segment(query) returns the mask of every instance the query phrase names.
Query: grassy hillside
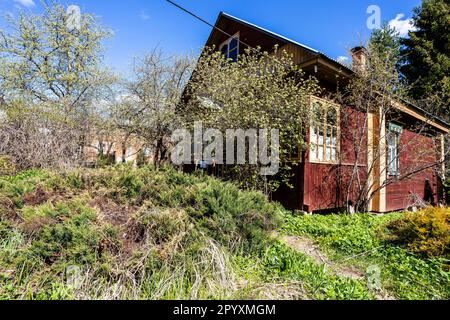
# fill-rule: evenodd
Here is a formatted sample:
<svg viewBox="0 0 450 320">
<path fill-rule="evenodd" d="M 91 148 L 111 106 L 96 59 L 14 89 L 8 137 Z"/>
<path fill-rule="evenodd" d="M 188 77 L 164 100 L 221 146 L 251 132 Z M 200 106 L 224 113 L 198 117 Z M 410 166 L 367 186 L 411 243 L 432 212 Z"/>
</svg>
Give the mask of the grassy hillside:
<svg viewBox="0 0 450 320">
<path fill-rule="evenodd" d="M 12 177 L 0 177 L 0 299 L 304 299 L 379 299 L 381 291 L 395 298 L 450 298 L 448 284 L 450 279 L 440 260 L 422 259 L 399 247 L 388 245 L 382 250 L 375 250 L 368 255 L 363 252 L 381 246 L 375 231 L 385 220 L 369 216 L 293 217 L 280 206 L 270 203 L 261 193 L 240 191 L 235 186 L 209 177 L 187 175 L 170 170 L 155 171 L 149 168 L 135 169 L 120 167 L 78 171 L 62 174 L 45 171 L 27 171 Z M 382 264 L 383 289 L 377 291 L 367 284 L 365 269 L 371 263 Z M 346 272 L 347 265 L 351 264 L 355 271 Z"/>
</svg>

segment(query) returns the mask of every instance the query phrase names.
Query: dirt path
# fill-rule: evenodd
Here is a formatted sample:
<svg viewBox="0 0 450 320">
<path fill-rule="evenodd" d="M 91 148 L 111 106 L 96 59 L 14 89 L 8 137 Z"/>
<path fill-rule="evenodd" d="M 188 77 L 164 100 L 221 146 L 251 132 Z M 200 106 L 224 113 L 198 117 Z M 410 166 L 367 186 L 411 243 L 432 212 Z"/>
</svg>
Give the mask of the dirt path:
<svg viewBox="0 0 450 320">
<path fill-rule="evenodd" d="M 280 239 L 284 242 L 291 248 L 308 256 L 315 260 L 315 262 L 319 264 L 323 264 L 333 273 L 338 276 L 350 278 L 357 280 L 365 279 L 365 275 L 359 271 L 353 268 L 340 266 L 335 263 L 327 257 L 311 239 L 305 237 L 291 236 L 284 236 Z"/>
<path fill-rule="evenodd" d="M 278 236 L 280 239 L 282 241 L 295 251 L 302 253 L 313 259 L 316 263 L 321 264 L 326 266 L 329 271 L 338 276 L 343 277 L 349 278 L 357 280 L 366 280 L 366 275 L 362 272 L 354 268 L 347 266 L 343 266 L 336 263 L 329 259 L 326 254 L 322 252 L 315 242 L 309 238 L 305 237 L 295 236 Z M 394 297 L 384 290 L 380 292 L 376 292 L 375 296 L 377 300 L 395 300 Z"/>
</svg>

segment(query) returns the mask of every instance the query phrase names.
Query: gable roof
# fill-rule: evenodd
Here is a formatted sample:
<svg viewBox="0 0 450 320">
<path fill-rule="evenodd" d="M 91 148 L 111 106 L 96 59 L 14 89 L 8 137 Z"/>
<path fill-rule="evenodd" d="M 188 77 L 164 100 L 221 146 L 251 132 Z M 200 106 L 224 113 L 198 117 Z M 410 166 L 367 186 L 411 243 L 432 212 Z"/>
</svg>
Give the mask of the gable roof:
<svg viewBox="0 0 450 320">
<path fill-rule="evenodd" d="M 349 73 L 353 75 L 353 70 L 348 66 L 339 62 L 335 59 L 322 52 L 297 41 L 281 35 L 262 27 L 224 12 L 222 11 L 219 15 L 217 19 L 215 24 L 215 28 L 220 29 L 216 27 L 218 26 L 220 21 L 224 18 L 237 22 L 267 35 L 271 37 L 287 44 L 291 44 L 299 47 L 310 52 L 316 56 L 316 58 L 320 58 L 324 59 L 333 64 L 338 68 L 342 68 Z M 213 31 L 209 37 L 206 44 L 207 45 L 210 43 L 213 35 Z"/>
<path fill-rule="evenodd" d="M 319 53 L 320 52 L 316 50 L 303 44 L 286 37 L 278 34 L 262 27 L 239 18 L 233 16 L 227 13 L 223 12 L 221 12 L 218 19 L 219 19 L 223 16 L 241 23 L 259 30 L 274 37 L 284 41 L 290 43 L 300 46 L 315 53 Z"/>
</svg>

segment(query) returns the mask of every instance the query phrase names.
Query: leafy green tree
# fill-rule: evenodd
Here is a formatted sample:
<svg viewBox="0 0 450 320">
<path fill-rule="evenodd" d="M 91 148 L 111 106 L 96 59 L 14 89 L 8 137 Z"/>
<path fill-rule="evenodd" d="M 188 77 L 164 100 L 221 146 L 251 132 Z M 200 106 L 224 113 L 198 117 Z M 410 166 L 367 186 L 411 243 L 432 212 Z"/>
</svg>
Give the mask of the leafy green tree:
<svg viewBox="0 0 450 320">
<path fill-rule="evenodd" d="M 49 165 L 58 160 L 81 159 L 80 154 L 87 142 L 86 132 L 89 132 L 91 119 L 95 113 L 94 108 L 104 88 L 113 81 L 113 77 L 102 65 L 103 40 L 110 36 L 111 32 L 99 24 L 97 19 L 91 14 L 81 14 L 76 24 L 71 26 L 71 16 L 63 5 L 54 2 L 44 5 L 42 14 L 33 14 L 21 11 L 18 17 L 6 16 L 7 28 L 0 31 L 0 110 L 3 114 L 1 130 L 0 153 L 5 153 L 24 161 L 23 166 Z"/>
<path fill-rule="evenodd" d="M 416 30 L 409 33 L 409 37 L 402 40 L 403 48 L 402 53 L 404 61 L 401 71 L 408 83 L 412 85 L 410 96 L 415 99 L 420 100 L 432 96 L 438 95 L 444 103 L 435 107 L 434 110 L 428 110 L 448 120 L 450 119 L 450 110 L 448 103 L 450 96 L 450 13 L 450 4 L 448 0 L 424 0 L 421 7 L 415 8 L 413 20 Z"/>
<path fill-rule="evenodd" d="M 44 5 L 44 12 L 40 15 L 33 15 L 20 12 L 18 19 L 11 16 L 6 17 L 8 28 L 0 31 L 0 74 L 3 93 L 9 93 L 2 97 L 13 99 L 18 96 L 25 97 L 33 101 L 46 102 L 52 101 L 60 103 L 59 107 L 65 107 L 67 111 L 88 105 L 98 87 L 104 84 L 107 74 L 101 67 L 101 60 L 103 48 L 102 41 L 111 35 L 110 31 L 100 26 L 93 15 L 81 14 L 79 28 L 70 28 L 69 17 L 65 7 L 59 4 Z"/>
<path fill-rule="evenodd" d="M 211 48 L 205 51 L 198 64 L 185 94 L 190 98 L 185 109 L 185 118 L 188 124 L 201 120 L 205 128 L 214 128 L 224 133 L 228 130 L 249 130 L 256 129 L 279 130 L 281 148 L 279 157 L 280 163 L 279 173 L 277 179 L 268 179 L 260 174 L 262 165 L 225 165 L 222 172 L 223 177 L 237 182 L 242 188 L 258 189 L 268 193 L 275 190 L 280 186 L 280 182 L 288 183 L 293 167 L 298 164 L 301 159 L 301 154 L 308 146 L 305 133 L 309 127 L 310 101 L 311 95 L 318 95 L 320 90 L 315 79 L 307 78 L 287 53 L 276 50 L 274 54 L 270 54 L 259 49 L 253 50 L 247 49 L 245 54 L 240 55 L 237 62 L 226 61 L 222 54 Z"/>
</svg>

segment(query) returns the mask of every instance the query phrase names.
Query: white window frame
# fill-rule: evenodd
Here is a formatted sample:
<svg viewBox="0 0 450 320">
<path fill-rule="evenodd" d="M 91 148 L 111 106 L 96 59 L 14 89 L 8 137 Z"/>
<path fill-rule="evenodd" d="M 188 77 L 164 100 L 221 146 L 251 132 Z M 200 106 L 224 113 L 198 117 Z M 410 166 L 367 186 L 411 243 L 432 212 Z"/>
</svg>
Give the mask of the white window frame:
<svg viewBox="0 0 450 320">
<path fill-rule="evenodd" d="M 153 153 L 151 148 L 150 147 L 146 147 L 143 149 L 143 153 L 145 157 L 150 157 L 152 154 Z"/>
<path fill-rule="evenodd" d="M 312 163 L 336 164 L 339 160 L 340 148 L 340 106 L 328 100 L 312 96 L 310 105 L 311 111 L 310 140 L 310 146 L 311 144 L 309 160 Z M 320 104 L 324 111 L 323 118 L 318 121 L 314 117 L 313 113 L 315 104 Z M 327 111 L 333 108 L 336 113 L 336 122 L 334 125 L 327 123 Z M 317 134 L 321 132 L 323 134 Z M 332 135 L 329 135 L 330 131 Z"/>
<path fill-rule="evenodd" d="M 223 47 L 227 44 L 228 48 L 226 55 L 225 53 L 225 56 L 228 60 L 230 57 L 230 52 L 235 50 L 234 49 L 232 50 L 231 51 L 229 46 L 232 40 L 235 39 L 237 40 L 237 48 L 236 46 L 237 53 L 237 57 L 236 62 L 238 59 L 238 58 L 240 47 L 240 32 L 238 32 L 222 43 L 219 47 L 220 52 L 222 52 Z"/>
<path fill-rule="evenodd" d="M 390 123 L 388 128 L 387 145 L 387 164 L 388 176 L 395 177 L 400 175 L 400 140 L 403 129 L 403 127 L 394 123 Z"/>
</svg>

